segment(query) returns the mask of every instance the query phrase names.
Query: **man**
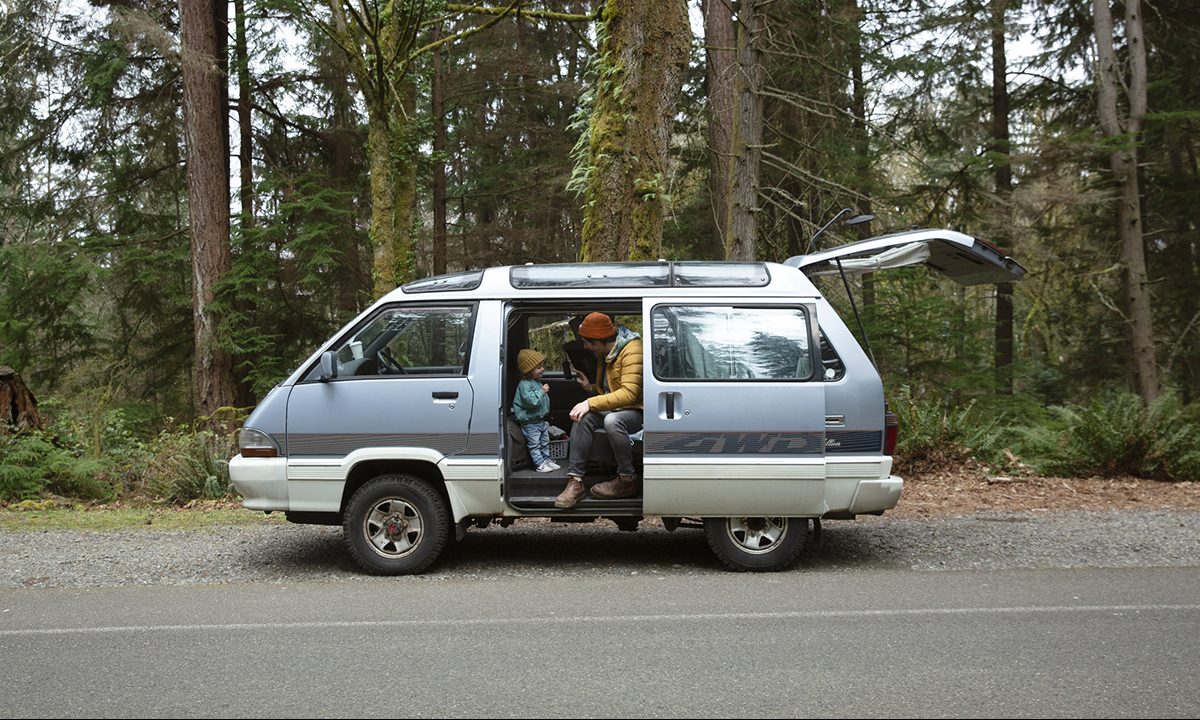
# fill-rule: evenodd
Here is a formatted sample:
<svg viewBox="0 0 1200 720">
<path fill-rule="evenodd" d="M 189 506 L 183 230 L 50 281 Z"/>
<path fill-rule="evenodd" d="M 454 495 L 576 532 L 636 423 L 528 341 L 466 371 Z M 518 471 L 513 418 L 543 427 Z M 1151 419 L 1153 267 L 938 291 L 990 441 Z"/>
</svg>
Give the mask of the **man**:
<svg viewBox="0 0 1200 720">
<path fill-rule="evenodd" d="M 596 311 L 586 316 L 577 333 L 587 349 L 598 357 L 598 386 L 594 386 L 585 374 L 578 369 L 574 371 L 576 381 L 592 396 L 574 406 L 569 413 L 574 423 L 571 434 L 567 486 L 555 500 L 555 507 L 565 509 L 573 508 L 588 492 L 582 480 L 590 454 L 595 430 L 603 425 L 617 462 L 618 477 L 591 487 L 591 494 L 597 498 L 612 499 L 636 496 L 640 490 L 629 437 L 643 428 L 642 399 L 642 343 L 639 336 L 625 327 L 616 327 L 609 316 Z"/>
</svg>

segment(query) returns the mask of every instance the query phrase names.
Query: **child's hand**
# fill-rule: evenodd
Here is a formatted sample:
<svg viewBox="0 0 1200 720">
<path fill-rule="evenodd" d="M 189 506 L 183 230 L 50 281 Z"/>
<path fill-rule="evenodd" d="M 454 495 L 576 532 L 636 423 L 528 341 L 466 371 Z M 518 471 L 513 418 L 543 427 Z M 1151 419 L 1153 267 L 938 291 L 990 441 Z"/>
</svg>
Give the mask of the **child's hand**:
<svg viewBox="0 0 1200 720">
<path fill-rule="evenodd" d="M 549 393 L 551 387 L 547 384 L 543 384 L 542 387 L 544 393 Z"/>
</svg>

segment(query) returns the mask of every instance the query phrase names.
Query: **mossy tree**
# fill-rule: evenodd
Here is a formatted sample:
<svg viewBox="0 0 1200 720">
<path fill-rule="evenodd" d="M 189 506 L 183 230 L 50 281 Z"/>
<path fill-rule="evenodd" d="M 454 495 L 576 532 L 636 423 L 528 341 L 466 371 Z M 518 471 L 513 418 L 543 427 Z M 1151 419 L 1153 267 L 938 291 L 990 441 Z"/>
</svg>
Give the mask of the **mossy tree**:
<svg viewBox="0 0 1200 720">
<path fill-rule="evenodd" d="M 585 201 L 581 254 L 583 261 L 600 261 L 654 259 L 661 255 L 664 208 L 667 199 L 667 153 L 692 35 L 685 0 L 606 0 L 600 19 L 600 40 L 591 110 L 585 137 L 586 152 L 583 158 Z"/>
</svg>

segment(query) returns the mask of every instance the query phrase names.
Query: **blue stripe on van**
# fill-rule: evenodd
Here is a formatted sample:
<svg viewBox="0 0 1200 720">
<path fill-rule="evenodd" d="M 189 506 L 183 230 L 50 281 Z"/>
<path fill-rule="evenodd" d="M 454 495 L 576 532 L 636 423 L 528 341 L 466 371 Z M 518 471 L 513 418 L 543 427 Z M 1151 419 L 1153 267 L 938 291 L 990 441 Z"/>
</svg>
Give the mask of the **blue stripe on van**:
<svg viewBox="0 0 1200 720">
<path fill-rule="evenodd" d="M 647 434 L 643 452 L 667 455 L 713 455 L 717 454 L 756 455 L 822 455 L 824 451 L 822 447 L 823 433 L 801 432 L 754 432 L 708 433 L 655 432 Z"/>
<path fill-rule="evenodd" d="M 470 435 L 434 433 L 426 434 L 359 433 L 347 434 L 327 433 L 289 434 L 288 450 L 292 456 L 313 456 L 342 457 L 357 449 L 384 447 L 415 447 L 428 448 L 444 454 L 497 455 L 499 448 L 498 435 L 474 434 Z"/>
</svg>

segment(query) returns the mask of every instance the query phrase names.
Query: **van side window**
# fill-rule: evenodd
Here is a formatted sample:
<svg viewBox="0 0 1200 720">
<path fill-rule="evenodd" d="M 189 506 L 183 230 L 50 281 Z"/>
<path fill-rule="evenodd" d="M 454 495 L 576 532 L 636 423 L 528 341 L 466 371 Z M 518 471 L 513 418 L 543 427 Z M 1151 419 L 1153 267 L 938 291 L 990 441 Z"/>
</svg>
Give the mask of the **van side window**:
<svg viewBox="0 0 1200 720">
<path fill-rule="evenodd" d="M 695 380 L 809 380 L 814 372 L 807 315 L 801 307 L 655 306 L 651 315 L 653 339 L 653 372 L 658 379 Z"/>
<path fill-rule="evenodd" d="M 337 351 L 339 377 L 411 375 L 460 375 L 464 373 L 466 356 L 469 344 L 472 313 L 472 307 L 441 307 L 419 308 L 387 308 L 357 331 Z"/>
<path fill-rule="evenodd" d="M 843 378 L 845 374 L 845 365 L 821 328 L 820 333 L 820 347 L 822 363 L 823 367 L 822 372 L 824 381 L 831 382 L 837 381 Z"/>
</svg>

